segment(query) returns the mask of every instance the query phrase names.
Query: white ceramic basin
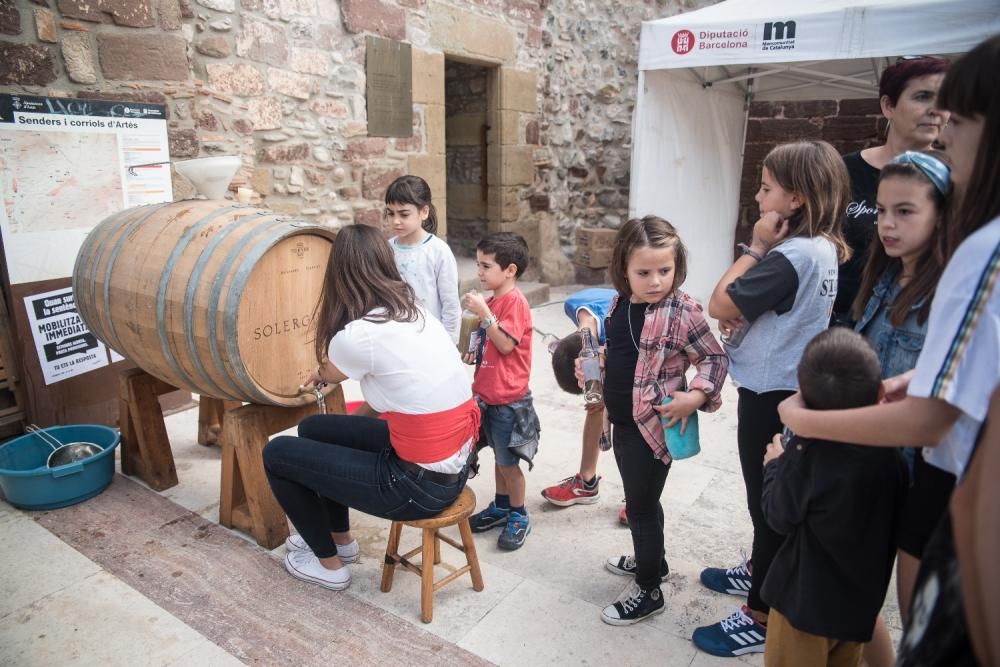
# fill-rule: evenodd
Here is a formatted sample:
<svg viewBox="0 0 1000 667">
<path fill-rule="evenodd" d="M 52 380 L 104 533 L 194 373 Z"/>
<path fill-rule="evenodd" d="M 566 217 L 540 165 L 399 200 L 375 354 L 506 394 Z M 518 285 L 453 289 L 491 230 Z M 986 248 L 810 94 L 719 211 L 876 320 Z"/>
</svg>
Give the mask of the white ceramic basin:
<svg viewBox="0 0 1000 667">
<path fill-rule="evenodd" d="M 218 156 L 174 162 L 173 165 L 177 172 L 190 180 L 197 190 L 208 199 L 225 199 L 225 194 L 232 179 L 242 164 L 240 156 Z"/>
</svg>

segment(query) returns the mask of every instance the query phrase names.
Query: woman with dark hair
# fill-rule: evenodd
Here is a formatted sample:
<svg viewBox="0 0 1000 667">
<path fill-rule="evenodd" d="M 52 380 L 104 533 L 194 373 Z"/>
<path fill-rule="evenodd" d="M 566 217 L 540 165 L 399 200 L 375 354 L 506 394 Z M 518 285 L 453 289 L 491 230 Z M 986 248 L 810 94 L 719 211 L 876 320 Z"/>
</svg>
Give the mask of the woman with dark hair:
<svg viewBox="0 0 1000 667">
<path fill-rule="evenodd" d="M 316 354 L 321 363 L 306 380 L 306 385 L 338 383 L 348 378 L 359 380 L 366 402 L 361 411 L 370 415 L 317 415 L 306 418 L 298 427 L 298 436 L 278 436 L 263 451 L 265 471 L 274 495 L 299 533 L 288 538 L 285 568 L 294 577 L 339 591 L 351 583 L 347 564 L 359 559 L 359 546 L 350 533 L 348 508 L 395 521 L 433 517 L 451 504 L 464 487 L 468 476 L 467 460 L 479 428 L 480 410 L 472 398 L 470 381 L 448 332 L 415 301 L 413 289 L 401 279 L 390 248 L 377 229 L 357 224 L 340 230 L 332 247 L 316 319 Z"/>
<path fill-rule="evenodd" d="M 940 130 L 946 118 L 936 107 L 937 93 L 949 64 L 947 60 L 936 57 L 901 58 L 883 71 L 879 84 L 879 97 L 882 113 L 889 123 L 884 144 L 845 155 L 843 159 L 848 169 L 851 183 L 851 196 L 842 227 L 844 237 L 852 251 L 852 257 L 839 267 L 838 290 L 834 306 L 832 324 L 851 325 L 851 310 L 858 292 L 867 252 L 875 233 L 876 211 L 876 194 L 880 170 L 894 157 L 908 150 L 919 151 L 929 149 L 938 138 Z"/>
</svg>

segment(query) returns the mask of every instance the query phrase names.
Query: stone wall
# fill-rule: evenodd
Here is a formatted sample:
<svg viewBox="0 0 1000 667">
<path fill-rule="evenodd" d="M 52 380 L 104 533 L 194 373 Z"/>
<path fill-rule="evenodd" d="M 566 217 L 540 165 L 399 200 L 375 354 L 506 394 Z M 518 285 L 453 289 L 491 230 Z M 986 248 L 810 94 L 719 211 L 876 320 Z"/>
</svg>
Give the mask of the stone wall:
<svg viewBox="0 0 1000 667">
<path fill-rule="evenodd" d="M 736 236 L 736 242 L 750 243 L 753 224 L 759 219 L 759 210 L 754 198 L 760 184 L 761 165 L 768 152 L 778 144 L 796 140 L 821 139 L 830 142 L 841 155 L 884 143 L 886 125 L 877 98 L 861 99 L 753 102 L 749 110 L 741 184 L 739 218 Z"/>
<path fill-rule="evenodd" d="M 545 279 L 555 282 L 571 281 L 572 230 L 580 224 L 615 226 L 627 216 L 631 114 L 635 97 L 637 45 L 640 21 L 710 4 L 711 0 L 637 0 L 619 4 L 588 0 L 473 0 L 451 3 L 433 0 L 9 0 L 0 4 L 0 86 L 4 92 L 162 103 L 168 106 L 169 139 L 173 159 L 237 153 L 244 163 L 231 187 L 253 187 L 267 207 L 335 226 L 355 222 L 380 226 L 383 190 L 398 174 L 415 173 L 429 180 L 447 234 L 449 192 L 446 188 L 444 58 L 490 67 L 494 73 L 484 94 L 490 108 L 486 214 L 490 231 L 515 231 L 525 235 Z M 413 48 L 413 134 L 409 137 L 368 137 L 364 63 L 367 34 L 408 42 Z M 192 194 L 182 176 L 175 177 L 177 196 Z"/>
<path fill-rule="evenodd" d="M 551 0 L 547 3 L 543 39 L 545 59 L 540 65 L 539 93 L 542 118 L 539 129 L 541 148 L 536 154 L 537 174 L 533 189 L 526 194 L 530 210 L 550 218 L 556 222 L 561 246 L 572 249 L 575 242 L 574 231 L 577 226 L 616 227 L 627 219 L 631 150 L 631 122 L 636 96 L 639 29 L 642 21 L 669 16 L 712 4 L 717 0 L 670 0 L 612 3 L 601 0 Z"/>
</svg>

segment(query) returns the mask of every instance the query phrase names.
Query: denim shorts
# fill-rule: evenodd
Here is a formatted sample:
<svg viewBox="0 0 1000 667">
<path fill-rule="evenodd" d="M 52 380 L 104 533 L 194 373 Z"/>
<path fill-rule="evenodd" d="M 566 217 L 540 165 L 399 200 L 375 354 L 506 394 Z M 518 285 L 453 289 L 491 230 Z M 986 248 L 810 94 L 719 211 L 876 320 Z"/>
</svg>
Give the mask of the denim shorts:
<svg viewBox="0 0 1000 667">
<path fill-rule="evenodd" d="M 509 448 L 510 441 L 515 419 L 515 414 L 513 409 L 507 405 L 497 405 L 495 406 L 488 406 L 482 416 L 484 429 L 489 446 L 493 449 L 497 465 L 504 466 L 517 466 L 520 459 L 515 456 Z"/>
</svg>

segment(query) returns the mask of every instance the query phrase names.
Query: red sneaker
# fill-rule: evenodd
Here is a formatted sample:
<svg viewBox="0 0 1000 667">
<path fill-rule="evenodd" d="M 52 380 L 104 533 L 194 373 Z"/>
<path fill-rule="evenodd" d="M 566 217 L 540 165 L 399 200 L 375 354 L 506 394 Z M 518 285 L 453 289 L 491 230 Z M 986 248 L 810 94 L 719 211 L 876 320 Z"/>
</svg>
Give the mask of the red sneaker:
<svg viewBox="0 0 1000 667">
<path fill-rule="evenodd" d="M 576 504 L 593 504 L 599 500 L 598 483 L 601 477 L 598 477 L 592 488 L 587 488 L 581 476 L 577 474 L 563 480 L 559 484 L 543 489 L 540 494 L 547 500 L 555 505 L 564 507 Z"/>
<path fill-rule="evenodd" d="M 628 527 L 628 519 L 626 510 L 626 506 L 623 504 L 620 509 L 618 515 L 619 523 L 624 526 Z"/>
</svg>

